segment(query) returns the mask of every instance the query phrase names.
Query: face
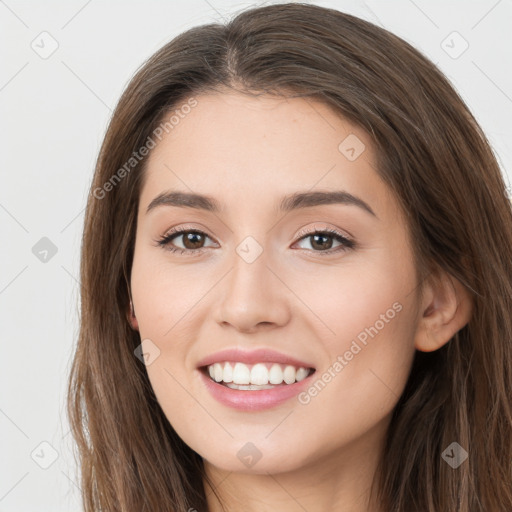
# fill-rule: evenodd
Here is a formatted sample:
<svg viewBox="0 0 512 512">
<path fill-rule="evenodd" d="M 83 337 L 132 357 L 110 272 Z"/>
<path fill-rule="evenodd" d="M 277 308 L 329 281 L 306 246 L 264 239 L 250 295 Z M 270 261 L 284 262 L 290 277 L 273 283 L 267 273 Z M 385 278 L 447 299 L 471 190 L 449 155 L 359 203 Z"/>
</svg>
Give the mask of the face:
<svg viewBox="0 0 512 512">
<path fill-rule="evenodd" d="M 395 198 L 376 173 L 376 159 L 369 136 L 325 105 L 312 100 L 221 93 L 195 96 L 197 103 L 152 150 L 140 199 L 131 283 L 136 322 L 145 349 L 148 376 L 163 411 L 178 435 L 213 467 L 241 473 L 276 473 L 296 470 L 321 461 L 326 469 L 332 459 L 355 460 L 364 451 L 374 451 L 406 382 L 415 350 L 413 341 L 417 318 L 416 289 L 418 284 L 407 227 Z M 210 199 L 193 198 L 193 193 Z"/>
</svg>

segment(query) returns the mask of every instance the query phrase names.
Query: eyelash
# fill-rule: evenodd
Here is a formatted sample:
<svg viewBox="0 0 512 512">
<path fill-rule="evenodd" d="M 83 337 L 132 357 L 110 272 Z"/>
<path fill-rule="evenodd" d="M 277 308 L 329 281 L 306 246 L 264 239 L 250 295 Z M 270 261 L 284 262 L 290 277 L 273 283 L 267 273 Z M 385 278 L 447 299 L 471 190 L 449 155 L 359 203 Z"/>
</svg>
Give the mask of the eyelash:
<svg viewBox="0 0 512 512">
<path fill-rule="evenodd" d="M 338 248 L 322 251 L 307 250 L 323 256 L 345 251 L 356 248 L 356 243 L 352 240 L 347 238 L 339 232 L 333 229 L 322 229 L 324 230 L 319 230 L 307 232 L 302 231 L 298 233 L 299 241 L 306 238 L 316 235 L 327 235 L 332 237 L 341 243 L 341 244 Z M 188 253 L 187 256 L 194 256 L 202 254 L 207 248 L 205 247 L 197 249 L 184 249 L 170 246 L 171 240 L 186 233 L 191 233 L 209 236 L 200 230 L 183 228 L 175 228 L 167 233 L 157 241 L 157 244 L 163 248 L 173 253 L 177 253 L 181 254 Z"/>
</svg>

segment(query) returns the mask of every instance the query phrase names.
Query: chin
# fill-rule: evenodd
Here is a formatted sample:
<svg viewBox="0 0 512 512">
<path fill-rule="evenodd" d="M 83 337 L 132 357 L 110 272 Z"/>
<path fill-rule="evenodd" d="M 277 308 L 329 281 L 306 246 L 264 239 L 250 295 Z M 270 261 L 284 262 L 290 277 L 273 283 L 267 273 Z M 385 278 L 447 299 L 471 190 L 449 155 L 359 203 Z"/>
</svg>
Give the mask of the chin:
<svg viewBox="0 0 512 512">
<path fill-rule="evenodd" d="M 214 453 L 207 449 L 205 452 L 199 452 L 203 459 L 216 468 L 225 471 L 246 474 L 260 475 L 285 473 L 297 470 L 309 463 L 307 457 L 298 457 L 297 448 L 297 443 L 293 446 L 287 447 L 280 443 L 281 450 L 276 448 L 273 443 L 266 443 L 263 441 L 251 443 L 251 441 L 243 442 L 238 441 L 233 443 L 233 448 L 225 445 L 219 450 Z M 304 446 L 304 443 L 298 443 L 299 446 Z"/>
</svg>

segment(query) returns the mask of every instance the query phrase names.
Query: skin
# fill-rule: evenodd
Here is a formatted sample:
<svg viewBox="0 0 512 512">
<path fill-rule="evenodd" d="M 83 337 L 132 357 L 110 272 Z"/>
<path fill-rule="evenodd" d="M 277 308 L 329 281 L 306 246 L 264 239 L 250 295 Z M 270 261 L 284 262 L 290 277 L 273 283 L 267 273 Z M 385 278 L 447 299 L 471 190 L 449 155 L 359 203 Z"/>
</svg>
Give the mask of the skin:
<svg viewBox="0 0 512 512">
<path fill-rule="evenodd" d="M 436 280 L 426 281 L 423 296 L 416 296 L 419 284 L 407 224 L 395 198 L 376 172 L 376 161 L 370 137 L 322 103 L 308 99 L 285 99 L 228 92 L 195 96 L 199 104 L 154 147 L 148 161 L 146 181 L 141 192 L 131 284 L 135 315 L 130 317 L 132 327 L 161 351 L 146 370 L 162 409 L 179 436 L 204 459 L 206 470 L 228 510 L 265 511 L 382 511 L 378 503 L 370 503 L 368 493 L 382 449 L 391 414 L 406 384 L 415 350 L 437 350 L 469 321 L 471 309 L 468 295 L 457 281 L 441 273 Z M 307 405 L 293 398 L 274 408 L 256 412 L 241 412 L 218 403 L 204 387 L 196 366 L 207 355 L 229 347 L 271 348 L 312 363 L 320 377 L 367 327 L 373 326 L 397 302 L 401 308 Z M 345 190 L 369 203 L 376 217 L 355 205 L 337 204 L 314 206 L 280 214 L 275 208 L 283 195 L 309 190 Z M 146 213 L 147 206 L 157 195 L 170 189 L 212 195 L 223 206 L 219 213 L 173 206 L 160 206 Z M 170 252 L 156 243 L 170 228 L 183 226 L 205 232 L 202 255 L 194 256 Z M 297 236 L 303 229 L 310 233 L 333 228 L 356 242 L 356 247 L 324 255 L 320 252 L 341 247 L 334 237 L 325 239 L 326 249 L 315 247 L 312 236 Z M 237 246 L 249 235 L 264 249 L 261 255 L 250 265 L 236 253 Z M 351 133 L 365 144 L 365 150 L 352 162 L 337 147 Z M 261 459 L 249 469 L 236 455 L 248 441 L 261 452 Z M 222 510 L 206 484 L 210 511 Z M 172 242 L 176 248 L 195 247 L 179 235 Z"/>
</svg>

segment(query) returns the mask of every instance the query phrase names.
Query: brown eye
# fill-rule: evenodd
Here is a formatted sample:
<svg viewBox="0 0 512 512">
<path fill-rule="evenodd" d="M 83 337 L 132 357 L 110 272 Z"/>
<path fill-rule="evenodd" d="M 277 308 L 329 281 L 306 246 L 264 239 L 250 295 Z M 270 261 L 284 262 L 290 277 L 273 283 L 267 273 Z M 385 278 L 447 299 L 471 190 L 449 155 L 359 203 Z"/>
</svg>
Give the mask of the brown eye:
<svg viewBox="0 0 512 512">
<path fill-rule="evenodd" d="M 208 247 L 204 245 L 209 236 L 199 230 L 175 229 L 162 237 L 157 243 L 164 248 L 172 252 L 178 251 L 181 255 L 182 253 L 198 254 Z M 184 247 L 180 247 L 179 239 Z"/>
<path fill-rule="evenodd" d="M 302 237 L 299 241 L 310 239 L 311 250 L 321 255 L 328 255 L 342 251 L 346 251 L 355 247 L 355 242 L 347 238 L 337 231 L 328 229 L 329 230 L 317 231 L 313 231 L 307 234 L 301 233 Z M 333 248 L 333 244 L 336 240 L 339 245 Z"/>
<path fill-rule="evenodd" d="M 311 246 L 316 249 L 329 249 L 332 247 L 333 243 L 333 237 L 329 235 L 321 234 L 317 234 L 313 235 L 309 235 L 312 240 Z"/>
<path fill-rule="evenodd" d="M 199 232 L 188 232 L 177 236 L 182 236 L 183 244 L 186 249 L 190 249 L 192 250 L 201 248 L 201 244 L 205 242 L 205 235 Z"/>
</svg>

